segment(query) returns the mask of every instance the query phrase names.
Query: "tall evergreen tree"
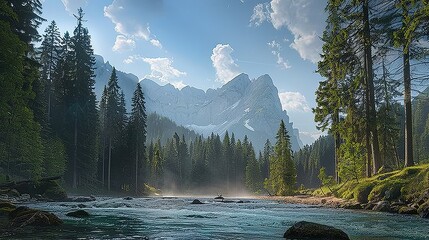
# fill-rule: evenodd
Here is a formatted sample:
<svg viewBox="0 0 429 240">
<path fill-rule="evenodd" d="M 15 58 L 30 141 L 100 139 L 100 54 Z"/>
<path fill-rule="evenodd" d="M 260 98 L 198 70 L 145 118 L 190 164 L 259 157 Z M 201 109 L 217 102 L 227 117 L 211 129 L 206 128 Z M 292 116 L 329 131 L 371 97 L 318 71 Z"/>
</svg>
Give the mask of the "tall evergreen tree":
<svg viewBox="0 0 429 240">
<path fill-rule="evenodd" d="M 265 187 L 272 191 L 277 195 L 289 195 L 294 193 L 296 180 L 296 171 L 294 163 L 292 158 L 292 154 L 290 140 L 290 136 L 289 136 L 283 120 L 282 120 L 278 131 L 276 137 L 276 143 L 274 147 L 274 154 L 270 160 L 270 176 L 265 183 Z"/>
<path fill-rule="evenodd" d="M 137 195 L 139 192 L 139 183 L 138 179 L 139 175 L 139 169 L 143 168 L 144 170 L 146 167 L 145 155 L 146 129 L 147 125 L 146 124 L 147 118 L 145 106 L 145 102 L 143 92 L 140 83 L 137 83 L 137 86 L 132 98 L 132 107 L 131 114 L 129 122 L 129 126 L 131 130 L 131 143 L 134 143 L 133 150 L 135 157 L 135 170 L 134 174 L 135 178 L 135 194 Z M 143 179 L 147 179 L 147 176 L 142 176 Z"/>
</svg>

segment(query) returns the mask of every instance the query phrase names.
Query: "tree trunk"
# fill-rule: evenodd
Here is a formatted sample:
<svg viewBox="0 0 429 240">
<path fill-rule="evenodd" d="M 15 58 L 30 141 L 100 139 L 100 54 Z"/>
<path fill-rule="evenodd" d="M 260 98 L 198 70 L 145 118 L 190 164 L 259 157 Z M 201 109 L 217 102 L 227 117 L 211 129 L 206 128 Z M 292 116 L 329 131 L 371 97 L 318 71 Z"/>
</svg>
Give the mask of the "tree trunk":
<svg viewBox="0 0 429 240">
<path fill-rule="evenodd" d="M 363 6 L 364 24 L 364 55 L 366 60 L 365 63 L 365 68 L 367 84 L 367 89 L 366 89 L 369 93 L 369 114 L 368 118 L 371 135 L 371 144 L 372 156 L 373 170 L 373 174 L 377 173 L 380 167 L 380 157 L 378 137 L 377 122 L 375 104 L 374 88 L 373 77 L 373 68 L 371 47 L 371 40 L 369 24 L 369 13 L 368 0 L 364 0 Z"/>
<path fill-rule="evenodd" d="M 339 135 L 338 130 L 336 130 L 336 132 L 334 135 L 334 142 L 335 146 L 334 153 L 334 176 L 337 183 L 341 182 L 340 181 L 338 170 L 339 154 L 339 150 L 341 142 L 340 137 L 340 133 Z M 334 125 L 338 125 L 339 121 L 339 111 L 337 110 L 335 110 L 334 117 Z"/>
<path fill-rule="evenodd" d="M 411 84 L 409 55 L 409 51 L 408 47 L 404 47 L 403 59 L 404 69 L 404 95 L 405 117 L 405 167 L 412 166 L 414 165 L 413 155 L 412 124 L 412 120 L 411 89 Z"/>
<path fill-rule="evenodd" d="M 73 181 L 72 188 L 75 189 L 77 188 L 77 113 L 75 112 L 74 130 L 74 143 L 73 160 Z"/>
<path fill-rule="evenodd" d="M 137 197 L 138 194 L 138 162 L 139 158 L 138 143 L 138 137 L 137 139 L 136 148 L 135 165 L 135 193 Z"/>
<path fill-rule="evenodd" d="M 103 153 L 102 156 L 102 184 L 104 190 L 105 182 L 105 151 L 106 139 L 104 131 L 106 130 L 103 130 L 103 145 L 102 149 Z"/>
<path fill-rule="evenodd" d="M 108 161 L 108 180 L 107 178 L 108 191 L 110 191 L 111 187 L 111 156 L 112 144 L 111 137 L 109 137 L 109 145 L 108 150 L 109 148 Z"/>
</svg>

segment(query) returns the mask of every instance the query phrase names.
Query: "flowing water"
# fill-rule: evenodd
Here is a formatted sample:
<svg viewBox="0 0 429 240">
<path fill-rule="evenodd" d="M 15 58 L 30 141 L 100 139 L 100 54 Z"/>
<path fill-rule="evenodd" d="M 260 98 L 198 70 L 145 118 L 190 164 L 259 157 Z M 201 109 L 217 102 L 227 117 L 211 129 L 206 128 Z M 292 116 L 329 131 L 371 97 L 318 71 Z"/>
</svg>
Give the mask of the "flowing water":
<svg viewBox="0 0 429 240">
<path fill-rule="evenodd" d="M 394 214 L 323 208 L 315 206 L 288 204 L 267 200 L 241 199 L 244 203 L 237 203 L 237 199 L 233 202 L 216 202 L 212 199 L 204 198 L 198 198 L 206 204 L 190 204 L 194 198 L 137 198 L 130 200 L 125 200 L 121 198 L 101 198 L 96 201 L 84 203 L 91 217 L 84 219 L 66 217 L 66 213 L 77 209 L 77 203 L 43 203 L 25 204 L 29 207 L 46 210 L 55 214 L 64 220 L 64 225 L 59 228 L 30 229 L 25 232 L 2 237 L 9 239 L 281 239 L 286 229 L 298 221 L 310 221 L 333 226 L 343 230 L 353 239 L 429 239 L 429 220 L 422 219 L 417 216 L 407 216 Z"/>
</svg>

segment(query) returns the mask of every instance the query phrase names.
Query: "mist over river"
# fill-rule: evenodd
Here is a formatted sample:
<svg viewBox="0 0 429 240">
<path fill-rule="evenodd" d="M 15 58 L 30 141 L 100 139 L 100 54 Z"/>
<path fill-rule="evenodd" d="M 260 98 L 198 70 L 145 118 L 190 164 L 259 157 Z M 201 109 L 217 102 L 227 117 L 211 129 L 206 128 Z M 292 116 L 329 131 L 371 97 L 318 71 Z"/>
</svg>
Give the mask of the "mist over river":
<svg viewBox="0 0 429 240">
<path fill-rule="evenodd" d="M 343 230 L 353 239 L 429 239 L 429 221 L 418 217 L 386 213 L 357 211 L 325 208 L 315 206 L 288 204 L 267 200 L 228 198 L 234 202 L 217 202 L 210 198 L 198 198 L 203 204 L 190 204 L 195 197 L 165 198 L 135 198 L 127 201 L 121 198 L 97 198 L 97 201 L 83 203 L 87 207 L 83 208 L 92 215 L 84 219 L 68 217 L 64 214 L 77 209 L 78 203 L 66 203 L 54 202 L 25 204 L 31 208 L 42 209 L 53 213 L 65 221 L 61 227 L 46 228 L 35 231 L 30 229 L 22 233 L 0 237 L 10 239 L 146 239 L 200 239 L 281 239 L 285 231 L 297 221 L 310 221 L 330 225 Z M 241 199 L 243 203 L 236 203 Z"/>
</svg>

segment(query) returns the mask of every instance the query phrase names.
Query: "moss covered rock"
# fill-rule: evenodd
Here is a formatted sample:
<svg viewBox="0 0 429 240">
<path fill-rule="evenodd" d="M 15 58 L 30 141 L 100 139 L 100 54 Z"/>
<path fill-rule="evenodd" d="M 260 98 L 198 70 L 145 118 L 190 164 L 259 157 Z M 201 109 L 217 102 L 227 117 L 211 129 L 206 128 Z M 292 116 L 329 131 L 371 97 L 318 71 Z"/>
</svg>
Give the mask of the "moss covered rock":
<svg viewBox="0 0 429 240">
<path fill-rule="evenodd" d="M 398 213 L 401 214 L 417 214 L 417 209 L 416 209 L 412 207 L 406 206 L 402 206 L 401 208 L 400 206 Z"/>
</svg>

